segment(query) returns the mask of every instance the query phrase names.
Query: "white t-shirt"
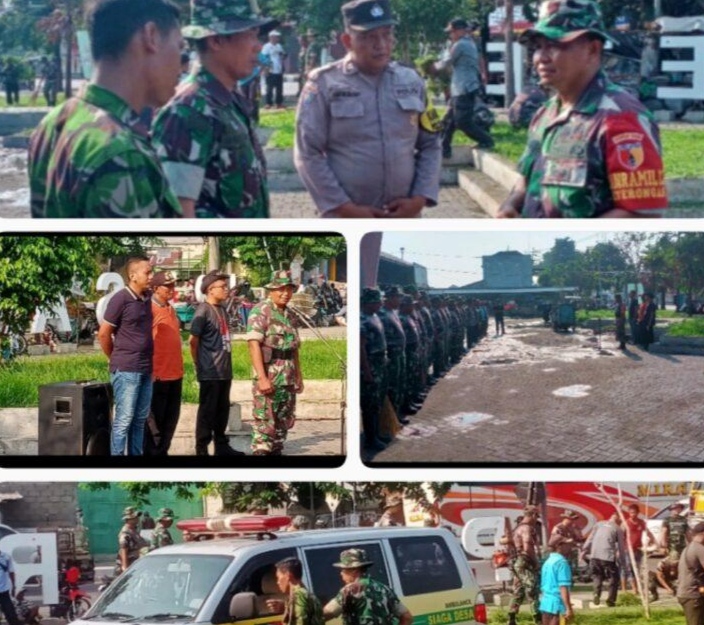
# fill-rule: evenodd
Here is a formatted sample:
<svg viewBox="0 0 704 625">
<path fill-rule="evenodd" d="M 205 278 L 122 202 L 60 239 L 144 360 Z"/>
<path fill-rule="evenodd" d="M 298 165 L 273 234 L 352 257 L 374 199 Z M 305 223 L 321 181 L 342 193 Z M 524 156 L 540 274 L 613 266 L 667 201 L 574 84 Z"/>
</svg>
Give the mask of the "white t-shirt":
<svg viewBox="0 0 704 625">
<path fill-rule="evenodd" d="M 271 67 L 270 72 L 273 74 L 283 74 L 283 58 L 285 53 L 283 46 L 279 43 L 274 44 L 271 42 L 267 42 L 262 49 L 262 53 L 270 58 L 271 62 Z"/>
</svg>

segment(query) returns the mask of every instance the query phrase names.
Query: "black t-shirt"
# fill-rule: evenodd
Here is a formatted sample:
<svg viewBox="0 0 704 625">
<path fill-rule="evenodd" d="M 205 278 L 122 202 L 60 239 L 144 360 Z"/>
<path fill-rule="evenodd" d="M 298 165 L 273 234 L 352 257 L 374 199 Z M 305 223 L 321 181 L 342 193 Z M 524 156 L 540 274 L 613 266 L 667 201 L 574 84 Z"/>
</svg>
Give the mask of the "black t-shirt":
<svg viewBox="0 0 704 625">
<path fill-rule="evenodd" d="M 190 333 L 199 338 L 196 368 L 198 380 L 228 380 L 232 379 L 231 345 L 227 314 L 222 306 L 203 303 L 198 306 L 191 323 Z"/>
<path fill-rule="evenodd" d="M 146 293 L 139 297 L 128 286 L 114 294 L 109 302 L 103 320 L 113 326 L 114 344 L 112 353 L 110 357 L 110 369 L 111 373 L 118 371 L 133 373 L 152 374 L 153 361 L 152 311 L 150 294 Z"/>
</svg>

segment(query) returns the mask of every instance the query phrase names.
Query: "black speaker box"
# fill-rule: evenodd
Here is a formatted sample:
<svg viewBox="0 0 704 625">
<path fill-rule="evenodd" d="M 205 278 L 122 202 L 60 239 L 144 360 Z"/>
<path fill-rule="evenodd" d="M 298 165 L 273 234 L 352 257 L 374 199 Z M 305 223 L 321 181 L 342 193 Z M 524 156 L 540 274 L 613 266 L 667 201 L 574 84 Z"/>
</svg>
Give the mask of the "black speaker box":
<svg viewBox="0 0 704 625">
<path fill-rule="evenodd" d="M 94 382 L 74 381 L 40 386 L 39 391 L 38 451 L 39 456 L 48 455 L 99 456 L 110 455 L 110 442 L 112 391 L 110 384 Z"/>
</svg>

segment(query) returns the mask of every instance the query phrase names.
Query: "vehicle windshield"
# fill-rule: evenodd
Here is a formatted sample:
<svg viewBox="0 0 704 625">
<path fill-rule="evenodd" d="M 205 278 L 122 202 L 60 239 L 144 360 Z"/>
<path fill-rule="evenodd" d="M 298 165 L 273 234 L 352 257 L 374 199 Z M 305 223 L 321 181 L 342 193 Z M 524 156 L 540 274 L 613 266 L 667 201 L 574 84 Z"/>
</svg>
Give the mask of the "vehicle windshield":
<svg viewBox="0 0 704 625">
<path fill-rule="evenodd" d="M 137 560 L 122 577 L 108 588 L 85 618 L 92 621 L 111 621 L 128 622 L 136 620 L 160 622 L 193 620 L 215 584 L 232 561 L 232 557 L 219 555 L 199 555 L 166 554 L 151 556 Z"/>
</svg>

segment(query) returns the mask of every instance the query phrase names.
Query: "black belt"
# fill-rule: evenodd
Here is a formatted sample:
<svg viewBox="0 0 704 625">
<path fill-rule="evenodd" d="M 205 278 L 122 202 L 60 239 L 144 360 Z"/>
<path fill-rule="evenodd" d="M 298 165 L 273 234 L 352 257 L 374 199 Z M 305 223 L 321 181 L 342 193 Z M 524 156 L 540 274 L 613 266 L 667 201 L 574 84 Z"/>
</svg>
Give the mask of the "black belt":
<svg viewBox="0 0 704 625">
<path fill-rule="evenodd" d="M 294 355 L 295 350 L 291 349 L 271 349 L 271 358 L 274 359 L 285 360 L 292 359 Z"/>
</svg>

